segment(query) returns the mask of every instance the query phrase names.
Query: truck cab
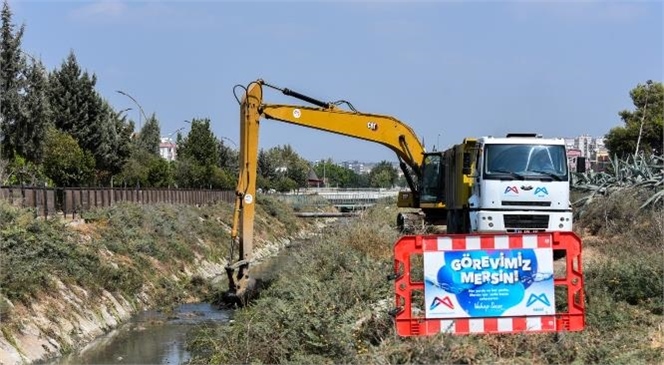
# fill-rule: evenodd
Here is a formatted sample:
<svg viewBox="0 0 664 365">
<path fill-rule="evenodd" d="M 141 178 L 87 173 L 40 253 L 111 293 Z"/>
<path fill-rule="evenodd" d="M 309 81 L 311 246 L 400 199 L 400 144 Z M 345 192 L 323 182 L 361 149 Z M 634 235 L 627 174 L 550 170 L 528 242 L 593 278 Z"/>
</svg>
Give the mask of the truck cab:
<svg viewBox="0 0 664 365">
<path fill-rule="evenodd" d="M 570 174 L 568 170 L 566 147 L 563 139 L 542 137 L 534 134 L 509 134 L 505 137 L 482 137 L 477 139 L 474 159 L 475 167 L 470 176 L 472 180 L 470 196 L 468 200 L 468 211 L 470 232 L 491 232 L 495 231 L 510 232 L 572 231 L 572 209 L 570 199 Z"/>
</svg>

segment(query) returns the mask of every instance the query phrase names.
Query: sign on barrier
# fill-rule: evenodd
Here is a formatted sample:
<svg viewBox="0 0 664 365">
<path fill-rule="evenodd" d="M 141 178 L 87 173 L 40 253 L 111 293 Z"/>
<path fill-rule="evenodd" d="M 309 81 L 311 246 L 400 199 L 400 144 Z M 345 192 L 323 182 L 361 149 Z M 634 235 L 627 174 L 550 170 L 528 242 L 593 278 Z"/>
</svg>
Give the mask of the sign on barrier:
<svg viewBox="0 0 664 365">
<path fill-rule="evenodd" d="M 495 234 L 403 236 L 394 246 L 397 333 L 402 336 L 430 335 L 439 332 L 462 333 L 480 333 L 578 331 L 584 328 L 583 279 L 581 269 L 581 241 L 572 231 L 537 234 Z M 565 270 L 562 278 L 554 278 L 553 249 L 565 251 Z M 411 276 L 411 255 L 417 255 L 422 262 L 424 278 L 416 282 Z M 568 308 L 568 312 L 560 313 L 556 311 L 556 286 L 567 287 L 567 292 L 560 296 L 565 299 L 561 306 Z M 423 310 L 414 311 L 413 292 L 423 292 Z"/>
</svg>

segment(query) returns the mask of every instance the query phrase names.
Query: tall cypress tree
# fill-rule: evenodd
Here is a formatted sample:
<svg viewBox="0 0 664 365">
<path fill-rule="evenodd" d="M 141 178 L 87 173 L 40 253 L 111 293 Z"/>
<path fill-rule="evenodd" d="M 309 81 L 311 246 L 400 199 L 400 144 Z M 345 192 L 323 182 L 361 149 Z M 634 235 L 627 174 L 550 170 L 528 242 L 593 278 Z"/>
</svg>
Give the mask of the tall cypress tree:
<svg viewBox="0 0 664 365">
<path fill-rule="evenodd" d="M 94 89 L 96 82 L 96 75 L 89 75 L 86 71 L 82 71 L 72 50 L 59 69 L 53 71 L 50 78 L 49 99 L 54 115 L 54 123 L 57 128 L 73 136 L 81 147 L 92 152 L 96 152 L 99 142 L 98 134 L 103 132 L 100 128 L 100 119 L 103 112 L 101 100 L 97 96 Z"/>
<path fill-rule="evenodd" d="M 17 135 L 17 126 L 22 115 L 21 108 L 21 93 L 25 85 L 25 78 L 23 72 L 25 68 L 25 58 L 21 52 L 21 42 L 25 27 L 23 24 L 15 32 L 15 26 L 12 22 L 12 13 L 6 0 L 5 0 L 0 16 L 1 23 L 0 36 L 0 131 L 1 143 L 0 152 L 3 158 L 13 158 L 16 149 L 20 142 Z"/>
<path fill-rule="evenodd" d="M 53 71 L 50 78 L 49 99 L 53 112 L 54 125 L 59 129 L 73 136 L 81 147 L 92 154 L 95 158 L 98 179 L 98 183 L 107 183 L 111 176 L 119 171 L 126 160 L 127 155 L 118 155 L 118 149 L 125 152 L 125 125 L 118 121 L 119 117 L 95 89 L 97 79 L 95 75 L 82 70 L 77 61 L 72 50 L 60 68 Z"/>
<path fill-rule="evenodd" d="M 46 70 L 41 62 L 33 62 L 27 72 L 27 87 L 24 99 L 24 113 L 19 124 L 20 135 L 23 137 L 20 144 L 15 148 L 17 153 L 24 156 L 29 160 L 37 163 L 41 163 L 43 155 L 43 146 L 46 130 L 51 123 L 51 112 L 47 94 L 48 92 L 48 82 Z"/>
<path fill-rule="evenodd" d="M 154 112 L 146 122 L 142 128 L 138 139 L 140 148 L 144 149 L 150 153 L 155 155 L 159 155 L 159 146 L 161 139 L 160 134 L 161 132 L 159 123 Z"/>
<path fill-rule="evenodd" d="M 219 166 L 219 161 L 218 144 L 217 139 L 211 129 L 209 118 L 199 119 L 194 118 L 191 122 L 191 127 L 190 131 L 183 141 L 178 147 L 178 156 L 191 159 L 201 166 Z"/>
<path fill-rule="evenodd" d="M 131 135 L 133 131 L 133 124 L 127 122 L 125 118 L 115 111 L 106 100 L 101 100 L 102 106 L 102 112 L 100 116 L 99 125 L 101 129 L 97 135 L 99 141 L 97 149 L 95 153 L 97 171 L 98 183 L 107 184 L 110 182 L 110 178 L 121 171 L 123 166 L 131 154 Z"/>
</svg>

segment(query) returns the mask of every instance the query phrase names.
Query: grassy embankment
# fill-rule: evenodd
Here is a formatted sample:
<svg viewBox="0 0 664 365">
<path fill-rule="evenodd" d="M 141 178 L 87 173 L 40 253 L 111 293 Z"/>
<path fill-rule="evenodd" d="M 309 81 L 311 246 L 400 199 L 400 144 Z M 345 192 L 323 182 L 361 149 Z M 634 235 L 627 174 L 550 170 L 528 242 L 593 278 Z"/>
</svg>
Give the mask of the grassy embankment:
<svg viewBox="0 0 664 365">
<path fill-rule="evenodd" d="M 160 307 L 166 309 L 182 302 L 206 299 L 212 292 L 209 281 L 214 275 L 222 274 L 229 252 L 232 205 L 224 203 L 199 207 L 167 205 L 138 205 L 126 203 L 85 213 L 82 220 L 74 221 L 63 219 L 38 220 L 32 210 L 17 208 L 0 199 L 0 328 L 5 339 L 15 347 L 21 348 L 21 344 L 16 342 L 29 323 L 38 323 L 40 332 L 61 343 L 63 352 L 71 351 L 73 341 L 59 323 L 65 318 L 75 325 L 86 314 L 66 312 L 89 310 L 96 312 L 95 304 L 102 302 L 104 293 L 118 295 L 127 300 L 135 310 L 148 307 Z M 313 229 L 312 221 L 304 221 L 295 217 L 289 207 L 269 196 L 259 196 L 256 223 L 256 247 L 271 255 L 276 248 L 267 246 L 295 236 L 304 229 Z M 74 306 L 67 306 L 71 300 L 66 293 L 78 293 L 85 301 Z M 34 320 L 40 316 L 36 304 L 47 308 L 46 320 Z"/>
<path fill-rule="evenodd" d="M 662 310 L 664 306 L 664 220 L 662 207 L 638 212 L 643 197 L 630 190 L 604 198 L 598 198 L 586 208 L 576 227 L 584 239 L 584 259 L 587 323 L 585 331 L 564 334 L 454 336 L 443 334 L 432 337 L 403 339 L 396 336 L 391 317 L 385 312 L 392 304 L 392 283 L 384 279 L 392 270 L 391 248 L 397 237 L 393 224 L 396 209 L 393 205 L 375 206 L 363 218 L 326 232 L 315 245 L 307 245 L 292 251 L 290 260 L 253 305 L 236 313 L 234 325 L 216 330 L 203 330 L 190 338 L 190 346 L 196 355 L 194 364 L 248 363 L 510 363 L 533 364 L 586 363 L 664 363 L 664 335 Z"/>
</svg>

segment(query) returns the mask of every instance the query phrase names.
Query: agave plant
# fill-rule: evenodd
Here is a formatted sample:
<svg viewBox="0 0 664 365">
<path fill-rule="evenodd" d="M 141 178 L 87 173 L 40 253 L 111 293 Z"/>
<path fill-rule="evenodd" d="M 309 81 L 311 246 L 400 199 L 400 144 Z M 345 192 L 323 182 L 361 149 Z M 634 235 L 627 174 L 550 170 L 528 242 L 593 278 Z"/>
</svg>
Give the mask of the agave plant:
<svg viewBox="0 0 664 365">
<path fill-rule="evenodd" d="M 572 190 L 589 193 L 572 204 L 578 207 L 582 207 L 589 203 L 597 195 L 607 195 L 628 189 L 640 188 L 653 193 L 639 208 L 643 209 L 664 200 L 664 156 L 655 156 L 631 155 L 624 159 L 620 159 L 616 156 L 612 159 L 607 171 L 601 172 L 590 171 L 583 173 L 574 173 L 572 177 Z"/>
</svg>

